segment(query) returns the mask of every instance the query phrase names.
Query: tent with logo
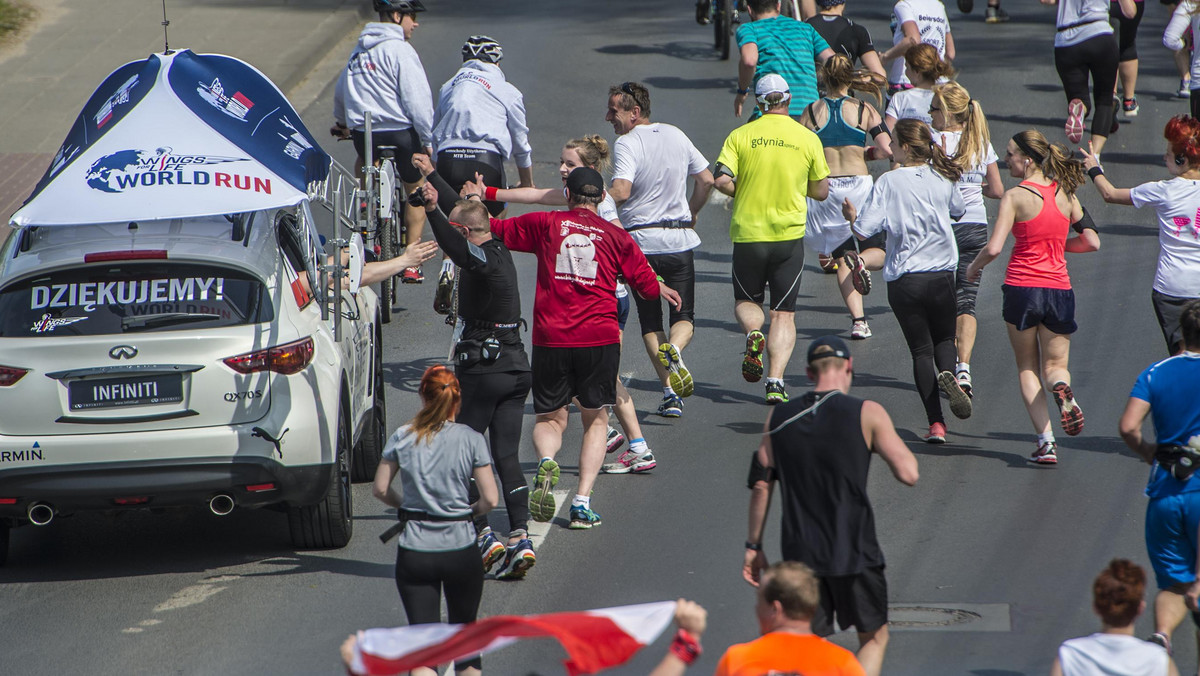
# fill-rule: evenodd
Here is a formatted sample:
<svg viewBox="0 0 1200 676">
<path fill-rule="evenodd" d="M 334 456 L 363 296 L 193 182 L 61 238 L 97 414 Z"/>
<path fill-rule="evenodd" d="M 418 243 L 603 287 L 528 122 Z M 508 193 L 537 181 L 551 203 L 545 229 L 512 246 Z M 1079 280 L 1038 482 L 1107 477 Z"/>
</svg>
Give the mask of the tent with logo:
<svg viewBox="0 0 1200 676">
<path fill-rule="evenodd" d="M 254 211 L 296 205 L 307 199 L 310 187 L 329 176 L 331 159 L 317 143 L 284 95 L 266 76 L 249 64 L 231 57 L 180 50 L 125 64 L 108 76 L 85 105 L 50 166 L 24 205 L 9 220 L 16 227 L 86 224 L 193 217 Z"/>
</svg>

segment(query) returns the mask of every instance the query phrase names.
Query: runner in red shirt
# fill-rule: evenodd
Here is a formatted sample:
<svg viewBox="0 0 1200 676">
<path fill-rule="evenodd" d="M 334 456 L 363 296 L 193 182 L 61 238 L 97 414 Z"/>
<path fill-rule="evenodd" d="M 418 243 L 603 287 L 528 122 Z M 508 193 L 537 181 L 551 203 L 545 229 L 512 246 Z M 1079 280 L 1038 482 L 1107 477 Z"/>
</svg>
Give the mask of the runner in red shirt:
<svg viewBox="0 0 1200 676">
<path fill-rule="evenodd" d="M 532 342 L 532 387 L 536 420 L 533 437 L 540 460 L 530 501 L 531 514 L 536 521 L 551 521 L 556 510 L 552 491 L 560 472 L 554 458 L 561 448 L 563 432 L 567 423 L 567 407 L 573 397 L 578 397 L 584 429 L 581 452 L 579 485 L 570 510 L 572 529 L 585 529 L 601 523 L 600 516 L 591 510 L 589 495 L 604 458 L 608 420 L 607 407 L 615 404 L 615 385 L 621 357 L 615 293 L 618 275 L 624 278 L 637 293 L 648 300 L 662 296 L 677 307 L 680 302 L 678 293 L 661 283 L 629 233 L 598 216 L 595 208 L 604 198 L 603 178 L 596 170 L 580 166 L 571 172 L 566 183 L 569 211 L 536 212 L 509 219 L 491 221 L 492 233 L 511 250 L 534 253 L 538 259 Z"/>
</svg>

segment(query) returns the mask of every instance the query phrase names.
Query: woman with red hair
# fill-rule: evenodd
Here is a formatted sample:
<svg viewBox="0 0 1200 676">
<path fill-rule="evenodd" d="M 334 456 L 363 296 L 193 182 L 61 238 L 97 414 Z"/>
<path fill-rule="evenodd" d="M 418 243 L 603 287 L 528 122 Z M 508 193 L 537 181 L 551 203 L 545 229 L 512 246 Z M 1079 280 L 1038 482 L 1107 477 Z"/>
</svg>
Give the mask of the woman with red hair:
<svg viewBox="0 0 1200 676">
<path fill-rule="evenodd" d="M 375 497 L 398 510 L 401 527 L 395 573 L 397 584 L 409 625 L 441 622 L 440 603 L 444 594 L 449 622 L 455 624 L 475 621 L 483 587 L 483 568 L 480 561 L 472 518 L 487 513 L 498 503 L 498 492 L 492 472 L 490 455 L 484 437 L 467 426 L 454 422 L 461 403 L 461 390 L 455 374 L 441 365 L 426 369 L 418 389 L 423 405 L 412 421 L 396 430 L 388 441 L 372 487 Z M 456 674 L 480 674 L 480 657 L 456 663 Z M 469 484 L 473 478 L 481 496 L 475 503 L 469 502 Z M 422 676 L 436 676 L 433 667 L 410 672 Z M 402 491 L 397 492 L 391 484 L 399 473 Z"/>
<path fill-rule="evenodd" d="M 1166 125 L 1164 131 L 1167 147 L 1163 157 L 1170 179 L 1142 184 L 1130 189 L 1117 188 L 1107 178 L 1094 153 L 1085 153 L 1085 166 L 1102 198 L 1109 203 L 1140 207 L 1153 206 L 1158 216 L 1160 249 L 1156 274 L 1151 295 L 1156 315 L 1170 355 L 1177 354 L 1181 348 L 1180 313 L 1187 302 L 1200 297 L 1200 119 L 1182 115 L 1172 118 Z"/>
<path fill-rule="evenodd" d="M 1145 572 L 1141 567 L 1126 559 L 1114 559 L 1097 577 L 1093 584 L 1093 609 L 1102 621 L 1102 630 L 1087 636 L 1068 640 L 1062 643 L 1051 670 L 1051 676 L 1090 676 L 1095 674 L 1140 676 L 1153 674 L 1177 676 L 1179 672 L 1164 646 L 1134 637 L 1134 621 L 1145 609 L 1144 595 L 1146 583 Z"/>
</svg>

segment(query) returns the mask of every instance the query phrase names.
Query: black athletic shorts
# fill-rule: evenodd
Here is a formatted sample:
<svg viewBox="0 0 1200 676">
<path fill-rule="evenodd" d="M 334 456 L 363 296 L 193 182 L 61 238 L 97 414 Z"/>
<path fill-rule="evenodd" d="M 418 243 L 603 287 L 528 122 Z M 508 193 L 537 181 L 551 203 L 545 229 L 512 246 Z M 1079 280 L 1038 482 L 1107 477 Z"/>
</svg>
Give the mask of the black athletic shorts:
<svg viewBox="0 0 1200 676">
<path fill-rule="evenodd" d="M 859 633 L 874 632 L 888 623 L 887 585 L 883 566 L 869 568 L 860 574 L 848 576 L 819 577 L 820 602 L 811 623 L 813 634 L 824 637 L 834 634 L 834 619 L 842 631 L 854 626 Z"/>
<path fill-rule="evenodd" d="M 1184 305 L 1196 299 L 1171 296 L 1152 289 L 1152 302 L 1169 354 L 1173 355 L 1179 352 L 1182 346 L 1182 335 L 1180 318 Z"/>
<path fill-rule="evenodd" d="M 732 276 L 735 300 L 752 302 L 762 305 L 765 295 L 765 289 L 769 285 L 771 298 L 770 307 L 771 311 L 794 312 L 803 270 L 804 256 L 803 238 L 794 240 L 777 242 L 767 242 L 733 243 L 733 266 Z"/>
<path fill-rule="evenodd" d="M 573 397 L 578 397 L 581 408 L 596 409 L 616 404 L 616 383 L 620 362 L 620 343 L 591 347 L 548 347 L 534 345 L 532 349 L 532 389 L 535 414 L 551 413 L 570 404 Z"/>
<path fill-rule="evenodd" d="M 1002 288 L 1003 297 L 1002 310 L 1003 319 L 1021 331 L 1041 325 L 1060 335 L 1071 335 L 1078 329 L 1074 318 L 1075 310 L 1075 297 L 1072 289 L 1052 289 L 1048 288 L 1012 286 L 1004 284 Z"/>
<path fill-rule="evenodd" d="M 424 148 L 421 144 L 418 136 L 413 128 L 403 130 L 393 131 L 373 131 L 373 159 L 378 160 L 382 155 L 381 146 L 395 146 L 394 162 L 396 171 L 402 181 L 410 184 L 420 182 L 423 178 L 420 172 L 412 163 L 412 155 L 424 152 Z M 351 138 L 358 156 L 365 159 L 365 133 L 361 131 L 351 131 Z"/>
<path fill-rule="evenodd" d="M 694 250 L 664 254 L 647 254 L 646 258 L 651 267 L 667 286 L 679 293 L 682 305 L 677 309 L 667 303 L 669 311 L 668 316 L 669 326 L 684 321 L 694 324 L 694 301 L 695 277 Z M 635 294 L 633 298 L 637 311 L 642 335 L 664 331 L 664 323 L 662 305 L 667 302 L 665 298 L 645 299 Z"/>
<path fill-rule="evenodd" d="M 886 232 L 880 232 L 864 240 L 859 241 L 853 235 L 833 250 L 829 256 L 840 263 L 840 258 L 850 251 L 857 251 L 859 252 L 874 248 L 882 249 L 886 249 Z"/>
<path fill-rule="evenodd" d="M 436 168 L 438 173 L 454 190 L 459 191 L 468 180 L 474 181 L 476 172 L 482 175 L 485 185 L 502 189 L 507 187 L 502 157 L 499 153 L 480 149 L 448 148 L 438 150 Z M 492 217 L 496 217 L 505 209 L 505 203 L 496 201 L 483 201 Z"/>
</svg>

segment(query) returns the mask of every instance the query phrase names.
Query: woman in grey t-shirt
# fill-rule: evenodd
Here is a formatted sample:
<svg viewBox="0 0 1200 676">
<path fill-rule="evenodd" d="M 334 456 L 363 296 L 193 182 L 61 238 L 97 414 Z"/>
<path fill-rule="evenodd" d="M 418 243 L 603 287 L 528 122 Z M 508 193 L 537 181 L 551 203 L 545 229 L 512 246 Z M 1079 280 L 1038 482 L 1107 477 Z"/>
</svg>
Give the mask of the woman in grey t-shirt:
<svg viewBox="0 0 1200 676">
<path fill-rule="evenodd" d="M 499 501 L 485 437 L 466 426 L 453 422 L 461 404 L 461 390 L 456 376 L 443 366 L 433 366 L 424 373 L 419 388 L 423 407 L 410 423 L 397 429 L 388 441 L 374 480 L 373 493 L 379 500 L 398 509 L 405 527 L 400 536 L 395 573 L 397 585 L 410 625 L 440 622 L 440 604 L 444 592 L 450 623 L 466 623 L 475 621 L 483 587 L 483 570 L 475 542 L 472 516 L 489 512 Z M 455 663 L 457 674 L 478 674 L 481 662 L 479 656 Z M 481 497 L 474 503 L 469 503 L 468 488 L 473 477 Z M 424 676 L 436 673 L 432 668 L 410 672 Z M 400 478 L 400 493 L 391 486 L 398 473 Z"/>
</svg>

